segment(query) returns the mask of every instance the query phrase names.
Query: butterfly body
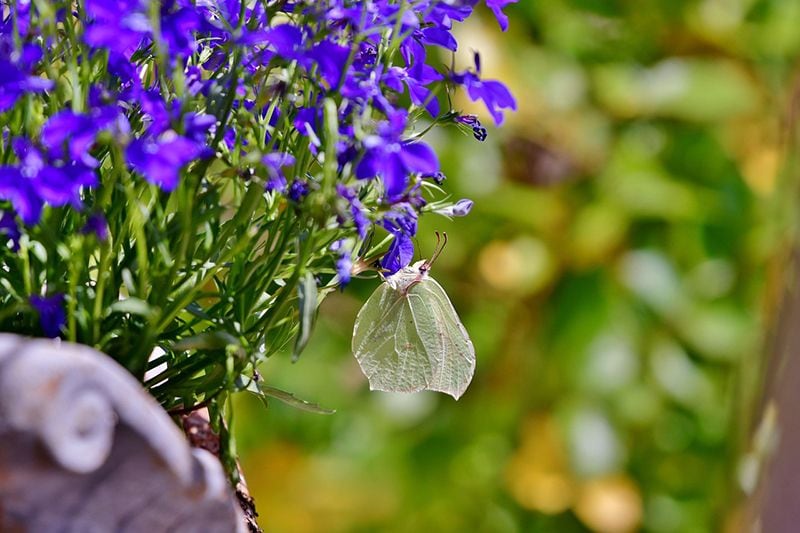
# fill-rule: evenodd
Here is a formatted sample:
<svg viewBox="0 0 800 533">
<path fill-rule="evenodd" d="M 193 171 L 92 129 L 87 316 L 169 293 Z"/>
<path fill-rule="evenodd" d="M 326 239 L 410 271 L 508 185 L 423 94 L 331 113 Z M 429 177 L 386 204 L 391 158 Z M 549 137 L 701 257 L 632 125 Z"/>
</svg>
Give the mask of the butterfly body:
<svg viewBox="0 0 800 533">
<path fill-rule="evenodd" d="M 352 347 L 356 357 L 373 390 L 400 392 L 411 392 L 430 390 L 447 393 L 457 399 L 464 393 L 472 378 L 475 367 L 475 352 L 471 341 L 445 291 L 429 274 L 430 262 L 420 261 L 386 278 L 384 283 L 374 292 L 359 312 L 355 324 Z"/>
<path fill-rule="evenodd" d="M 400 270 L 396 273 L 386 278 L 385 283 L 395 290 L 403 294 L 407 295 L 409 289 L 415 285 L 428 279 L 428 271 L 427 262 L 423 260 L 415 263 Z"/>
</svg>

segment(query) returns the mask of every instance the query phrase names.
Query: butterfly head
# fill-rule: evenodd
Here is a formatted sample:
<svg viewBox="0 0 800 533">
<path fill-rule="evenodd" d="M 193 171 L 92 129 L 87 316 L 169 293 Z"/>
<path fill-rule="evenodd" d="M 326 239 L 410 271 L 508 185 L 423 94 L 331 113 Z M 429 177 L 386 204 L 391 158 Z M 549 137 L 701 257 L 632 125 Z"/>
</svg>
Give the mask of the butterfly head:
<svg viewBox="0 0 800 533">
<path fill-rule="evenodd" d="M 405 294 L 416 284 L 425 280 L 428 276 L 429 265 L 423 260 L 406 267 L 387 277 L 385 281 L 394 289 Z"/>
<path fill-rule="evenodd" d="M 411 264 L 410 270 L 414 271 L 421 275 L 426 274 L 430 270 L 431 266 L 428 260 L 423 260 L 415 262 L 412 266 Z"/>
<path fill-rule="evenodd" d="M 436 231 L 437 245 L 431 258 L 427 260 L 418 261 L 413 264 L 402 269 L 390 276 L 386 278 L 386 282 L 393 288 L 401 293 L 406 294 L 415 285 L 422 282 L 426 279 L 433 264 L 441 253 L 447 242 L 447 237 L 446 233 L 440 234 Z"/>
</svg>

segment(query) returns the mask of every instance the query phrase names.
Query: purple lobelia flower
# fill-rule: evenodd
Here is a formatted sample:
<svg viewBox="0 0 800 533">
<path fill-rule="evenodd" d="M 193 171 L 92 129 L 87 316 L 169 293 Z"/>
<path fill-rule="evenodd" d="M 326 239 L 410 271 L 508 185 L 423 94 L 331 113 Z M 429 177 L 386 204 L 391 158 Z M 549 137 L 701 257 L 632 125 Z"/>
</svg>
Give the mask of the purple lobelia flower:
<svg viewBox="0 0 800 533">
<path fill-rule="evenodd" d="M 207 135 L 216 124 L 217 120 L 215 116 L 206 114 L 190 112 L 183 117 L 184 131 L 184 135 L 188 138 L 198 143 L 205 143 Z"/>
<path fill-rule="evenodd" d="M 86 0 L 85 10 L 89 20 L 84 35 L 84 39 L 87 44 L 95 48 L 104 48 L 127 57 L 140 45 L 142 41 L 151 35 L 152 29 L 147 10 L 147 2 L 142 0 Z"/>
<path fill-rule="evenodd" d="M 378 127 L 376 133 L 367 137 L 363 142 L 365 153 L 356 168 L 356 176 L 360 179 L 367 179 L 378 176 L 382 179 L 387 197 L 391 200 L 400 197 L 409 184 L 409 176 L 414 173 L 421 174 L 431 174 L 439 171 L 439 163 L 435 153 L 431 147 L 423 142 L 411 142 L 402 140 L 401 136 L 405 128 L 406 114 L 402 112 L 397 112 L 387 121 L 382 122 Z"/>
<path fill-rule="evenodd" d="M 507 109 L 516 110 L 516 101 L 508 89 L 503 83 L 493 80 L 481 80 L 479 76 L 480 74 L 480 59 L 477 53 L 475 55 L 476 73 L 469 71 L 453 74 L 452 78 L 455 82 L 464 86 L 471 100 L 475 101 L 479 100 L 483 101 L 493 118 L 496 124 L 499 125 L 503 122 L 503 114 L 502 109 Z"/>
<path fill-rule="evenodd" d="M 417 212 L 410 203 L 398 203 L 386 215 L 381 223 L 385 229 L 395 237 L 388 251 L 381 260 L 381 267 L 388 273 L 394 273 L 408 265 L 413 258 L 414 250 L 412 238 L 417 232 Z"/>
<path fill-rule="evenodd" d="M 93 118 L 87 115 L 78 114 L 70 110 L 64 110 L 49 118 L 42 129 L 41 138 L 41 143 L 53 157 L 64 160 L 80 161 L 90 166 L 97 166 L 97 161 L 88 154 L 94 142 L 99 129 L 97 124 Z"/>
<path fill-rule="evenodd" d="M 419 39 L 422 44 L 427 45 L 436 45 L 451 51 L 456 51 L 458 44 L 455 38 L 451 33 L 449 28 L 438 26 L 429 26 L 421 28 L 414 36 Z"/>
<path fill-rule="evenodd" d="M 290 186 L 288 192 L 288 198 L 295 202 L 299 202 L 308 195 L 310 189 L 307 181 L 300 179 L 295 179 Z"/>
<path fill-rule="evenodd" d="M 364 208 L 354 190 L 341 184 L 337 184 L 337 194 L 346 201 L 349 207 L 349 212 L 350 218 L 353 222 L 359 235 L 362 239 L 366 238 L 367 231 L 371 223 L 364 212 Z M 340 220 L 341 224 L 345 220 Z"/>
<path fill-rule="evenodd" d="M 319 74 L 326 84 L 328 89 L 336 89 L 343 78 L 343 72 L 347 64 L 351 49 L 341 45 L 329 39 L 323 39 L 313 44 L 312 31 L 308 28 L 285 23 L 273 27 L 263 32 L 264 39 L 270 46 L 271 51 L 278 56 L 288 61 L 296 61 L 309 72 L 316 64 Z M 269 58 L 261 57 L 262 62 Z"/>
<path fill-rule="evenodd" d="M 434 173 L 422 175 L 421 177 L 424 178 L 433 180 L 437 185 L 442 185 L 447 178 L 443 172 L 439 171 Z"/>
<path fill-rule="evenodd" d="M 482 126 L 477 116 L 469 114 L 470 115 L 462 115 L 458 116 L 454 119 L 457 123 L 466 125 L 470 127 L 475 138 L 479 141 L 484 142 L 488 136 L 488 133 L 485 127 Z"/>
<path fill-rule="evenodd" d="M 439 27 L 449 29 L 454 21 L 461 22 L 465 20 L 471 15 L 478 0 L 461 0 L 450 2 L 433 1 L 424 13 L 423 20 L 435 27 Z"/>
<path fill-rule="evenodd" d="M 177 100 L 166 102 L 158 89 L 150 89 L 142 91 L 136 95 L 137 101 L 142 112 L 147 134 L 151 136 L 156 136 L 168 130 L 172 127 L 172 123 L 180 121 L 181 107 L 181 102 Z"/>
<path fill-rule="evenodd" d="M 174 131 L 168 131 L 157 138 L 149 137 L 137 139 L 130 144 L 126 151 L 126 159 L 131 168 L 142 175 L 149 182 L 158 186 L 165 191 L 171 191 L 178 185 L 181 171 L 186 165 L 204 155 L 206 151 L 203 145 L 182 136 L 177 135 Z"/>
<path fill-rule="evenodd" d="M 82 206 L 80 194 L 83 187 L 93 187 L 97 185 L 97 176 L 92 168 L 77 162 L 62 164 L 58 163 L 49 165 L 42 168 L 33 181 L 39 195 L 47 204 L 57 207 L 69 204 L 78 209 Z"/>
<path fill-rule="evenodd" d="M 29 225 L 35 224 L 40 220 L 44 202 L 37 192 L 33 182 L 30 178 L 24 176 L 19 168 L 10 166 L 0 166 L 0 199 L 8 201 L 22 220 L 24 224 Z"/>
<path fill-rule="evenodd" d="M 84 39 L 89 46 L 96 48 L 104 48 L 128 58 L 142 44 L 152 40 L 154 29 L 149 14 L 150 4 L 149 0 L 87 0 L 85 9 L 88 19 Z M 193 34 L 203 26 L 203 19 L 193 4 L 185 0 L 165 0 L 161 3 L 158 24 L 158 32 L 171 60 L 180 55 L 185 57 L 197 51 L 197 43 Z"/>
<path fill-rule="evenodd" d="M 305 44 L 308 39 L 309 29 L 296 26 L 291 24 L 285 23 L 273 27 L 266 31 L 264 37 L 274 52 L 281 57 L 287 60 L 303 60 L 305 51 Z"/>
<path fill-rule="evenodd" d="M 306 57 L 314 61 L 318 66 L 320 74 L 330 88 L 334 89 L 338 87 L 343 77 L 343 72 L 350 54 L 350 48 L 336 44 L 330 40 L 326 39 L 312 47 L 306 55 Z"/>
<path fill-rule="evenodd" d="M 187 91 L 193 96 L 203 93 L 204 94 L 206 93 L 209 85 L 202 77 L 202 71 L 199 67 L 193 66 L 188 66 L 185 73 Z"/>
<path fill-rule="evenodd" d="M 439 103 L 432 91 L 426 86 L 444 78 L 434 69 L 428 65 L 421 65 L 419 68 L 405 69 L 398 67 L 391 68 L 383 77 L 383 82 L 390 88 L 399 93 L 402 93 L 402 84 L 405 84 L 408 89 L 410 99 L 415 105 L 424 107 L 432 117 L 436 117 L 439 113 L 440 109 Z"/>
<path fill-rule="evenodd" d="M 51 296 L 42 296 L 32 295 L 29 299 L 29 304 L 38 312 L 40 325 L 45 336 L 54 338 L 59 336 L 63 327 L 66 325 L 66 315 L 64 307 L 64 302 L 65 298 L 64 294 L 57 293 Z"/>
<path fill-rule="evenodd" d="M 36 30 L 31 25 L 31 8 L 32 0 L 19 0 L 12 3 L 8 2 L 2 2 L 12 8 L 0 11 L 0 36 L 4 36 L 10 39 L 13 34 L 28 35 L 30 30 Z"/>
<path fill-rule="evenodd" d="M 462 199 L 450 206 L 435 210 L 436 213 L 450 217 L 460 217 L 467 216 L 470 212 L 474 204 L 472 200 L 466 199 Z"/>
<path fill-rule="evenodd" d="M 418 218 L 417 211 L 409 203 L 398 203 L 385 215 L 382 221 L 382 225 L 391 233 L 403 233 L 409 236 L 414 236 L 417 232 L 417 222 Z"/>
<path fill-rule="evenodd" d="M 31 149 L 22 162 L 20 167 L 6 166 L 0 167 L 0 199 L 9 201 L 22 220 L 28 226 L 39 222 L 45 203 L 54 206 L 72 205 L 77 208 L 81 205 L 80 192 L 83 187 L 94 186 L 97 180 L 92 169 L 79 163 L 75 163 L 51 165 L 45 161 L 37 150 Z"/>
<path fill-rule="evenodd" d="M 19 239 L 21 235 L 21 231 L 15 218 L 15 214 L 10 210 L 4 210 L 0 216 L 0 235 L 5 235 L 11 246 L 11 251 L 17 251 L 19 248 Z"/>
<path fill-rule="evenodd" d="M 96 212 L 90 215 L 81 231 L 83 234 L 96 236 L 99 242 L 104 242 L 107 240 L 109 231 L 107 221 L 105 217 L 102 213 Z"/>
<path fill-rule="evenodd" d="M 46 150 L 48 159 L 52 161 L 61 161 L 65 163 L 79 163 L 92 168 L 98 166 L 98 161 L 89 154 L 99 132 L 108 130 L 116 138 L 121 139 L 127 137 L 130 130 L 130 126 L 125 116 L 118 107 L 111 105 L 94 107 L 88 114 L 76 113 L 70 110 L 64 110 L 50 117 L 44 125 L 41 134 L 41 144 Z"/>
<path fill-rule="evenodd" d="M 301 107 L 297 109 L 294 120 L 293 125 L 301 135 L 307 136 L 311 134 L 316 135 L 316 132 L 323 121 L 321 106 L 310 106 L 306 107 Z M 316 142 L 319 142 L 317 138 Z"/>
<path fill-rule="evenodd" d="M 508 16 L 501 10 L 508 5 L 519 2 L 517 0 L 486 0 L 486 5 L 494 14 L 503 32 L 506 31 L 508 27 Z"/>
<path fill-rule="evenodd" d="M 352 273 L 352 266 L 353 266 L 350 252 L 346 248 L 344 239 L 340 239 L 332 243 L 330 247 L 330 251 L 338 252 L 338 257 L 335 264 L 336 266 L 336 271 L 339 278 L 339 286 L 342 288 L 350 282 Z"/>
<path fill-rule="evenodd" d="M 12 107 L 23 94 L 30 93 L 37 93 L 45 91 L 53 87 L 53 81 L 43 79 L 31 74 L 31 69 L 11 62 L 6 58 L 0 57 L 0 112 L 6 111 Z"/>
<path fill-rule="evenodd" d="M 394 233 L 394 239 L 387 252 L 380 261 L 381 268 L 388 274 L 393 274 L 408 265 L 413 258 L 414 250 L 413 242 L 410 236 L 403 233 Z"/>
<path fill-rule="evenodd" d="M 197 50 L 197 43 L 193 34 L 201 28 L 203 21 L 195 6 L 187 0 L 162 0 L 161 7 L 160 34 L 171 57 L 178 55 L 189 56 Z"/>
<path fill-rule="evenodd" d="M 98 133 L 103 129 L 114 131 L 116 135 L 127 134 L 129 126 L 124 116 L 113 105 L 95 109 L 89 114 L 85 115 L 66 110 L 53 115 L 43 125 L 39 146 L 24 138 L 13 139 L 12 144 L 20 166 L 8 166 L 0 168 L 0 197 L 10 202 L 26 225 L 38 223 L 44 205 L 61 206 L 69 204 L 76 208 L 81 208 L 81 190 L 97 185 L 97 176 L 95 170 L 100 163 L 89 154 Z"/>
<path fill-rule="evenodd" d="M 266 190 L 271 191 L 286 192 L 287 186 L 287 182 L 282 168 L 294 165 L 296 159 L 291 154 L 280 152 L 274 152 L 263 156 L 262 162 L 267 170 L 269 176 L 266 185 Z"/>
</svg>

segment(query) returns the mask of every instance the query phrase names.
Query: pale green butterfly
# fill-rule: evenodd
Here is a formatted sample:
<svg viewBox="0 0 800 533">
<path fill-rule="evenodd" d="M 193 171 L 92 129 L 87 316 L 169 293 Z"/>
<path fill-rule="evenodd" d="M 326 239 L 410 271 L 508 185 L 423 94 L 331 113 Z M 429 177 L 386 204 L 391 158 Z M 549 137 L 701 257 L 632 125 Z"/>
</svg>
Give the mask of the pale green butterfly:
<svg viewBox="0 0 800 533">
<path fill-rule="evenodd" d="M 457 399 L 463 395 L 473 376 L 476 362 L 474 347 L 451 302 L 442 287 L 429 276 L 429 270 L 446 243 L 446 234 L 430 260 L 419 261 L 386 278 L 383 283 L 370 297 L 358 313 L 355 323 L 352 342 L 353 352 L 373 391 L 412 392 L 429 390 L 447 393 Z"/>
</svg>

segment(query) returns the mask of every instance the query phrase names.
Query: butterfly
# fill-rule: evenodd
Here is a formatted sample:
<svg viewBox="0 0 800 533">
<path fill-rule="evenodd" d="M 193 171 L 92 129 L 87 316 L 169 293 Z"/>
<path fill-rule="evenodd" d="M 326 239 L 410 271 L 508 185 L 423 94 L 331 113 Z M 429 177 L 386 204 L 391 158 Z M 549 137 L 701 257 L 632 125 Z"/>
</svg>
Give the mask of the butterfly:
<svg viewBox="0 0 800 533">
<path fill-rule="evenodd" d="M 439 242 L 431 259 L 419 261 L 385 278 L 384 282 L 369 298 L 356 317 L 352 342 L 352 350 L 373 391 L 412 392 L 427 390 L 443 392 L 457 399 L 462 396 L 472 379 L 476 362 L 474 347 L 443 287 L 428 274 L 432 265 L 448 241 L 445 235 L 440 247 Z"/>
</svg>

